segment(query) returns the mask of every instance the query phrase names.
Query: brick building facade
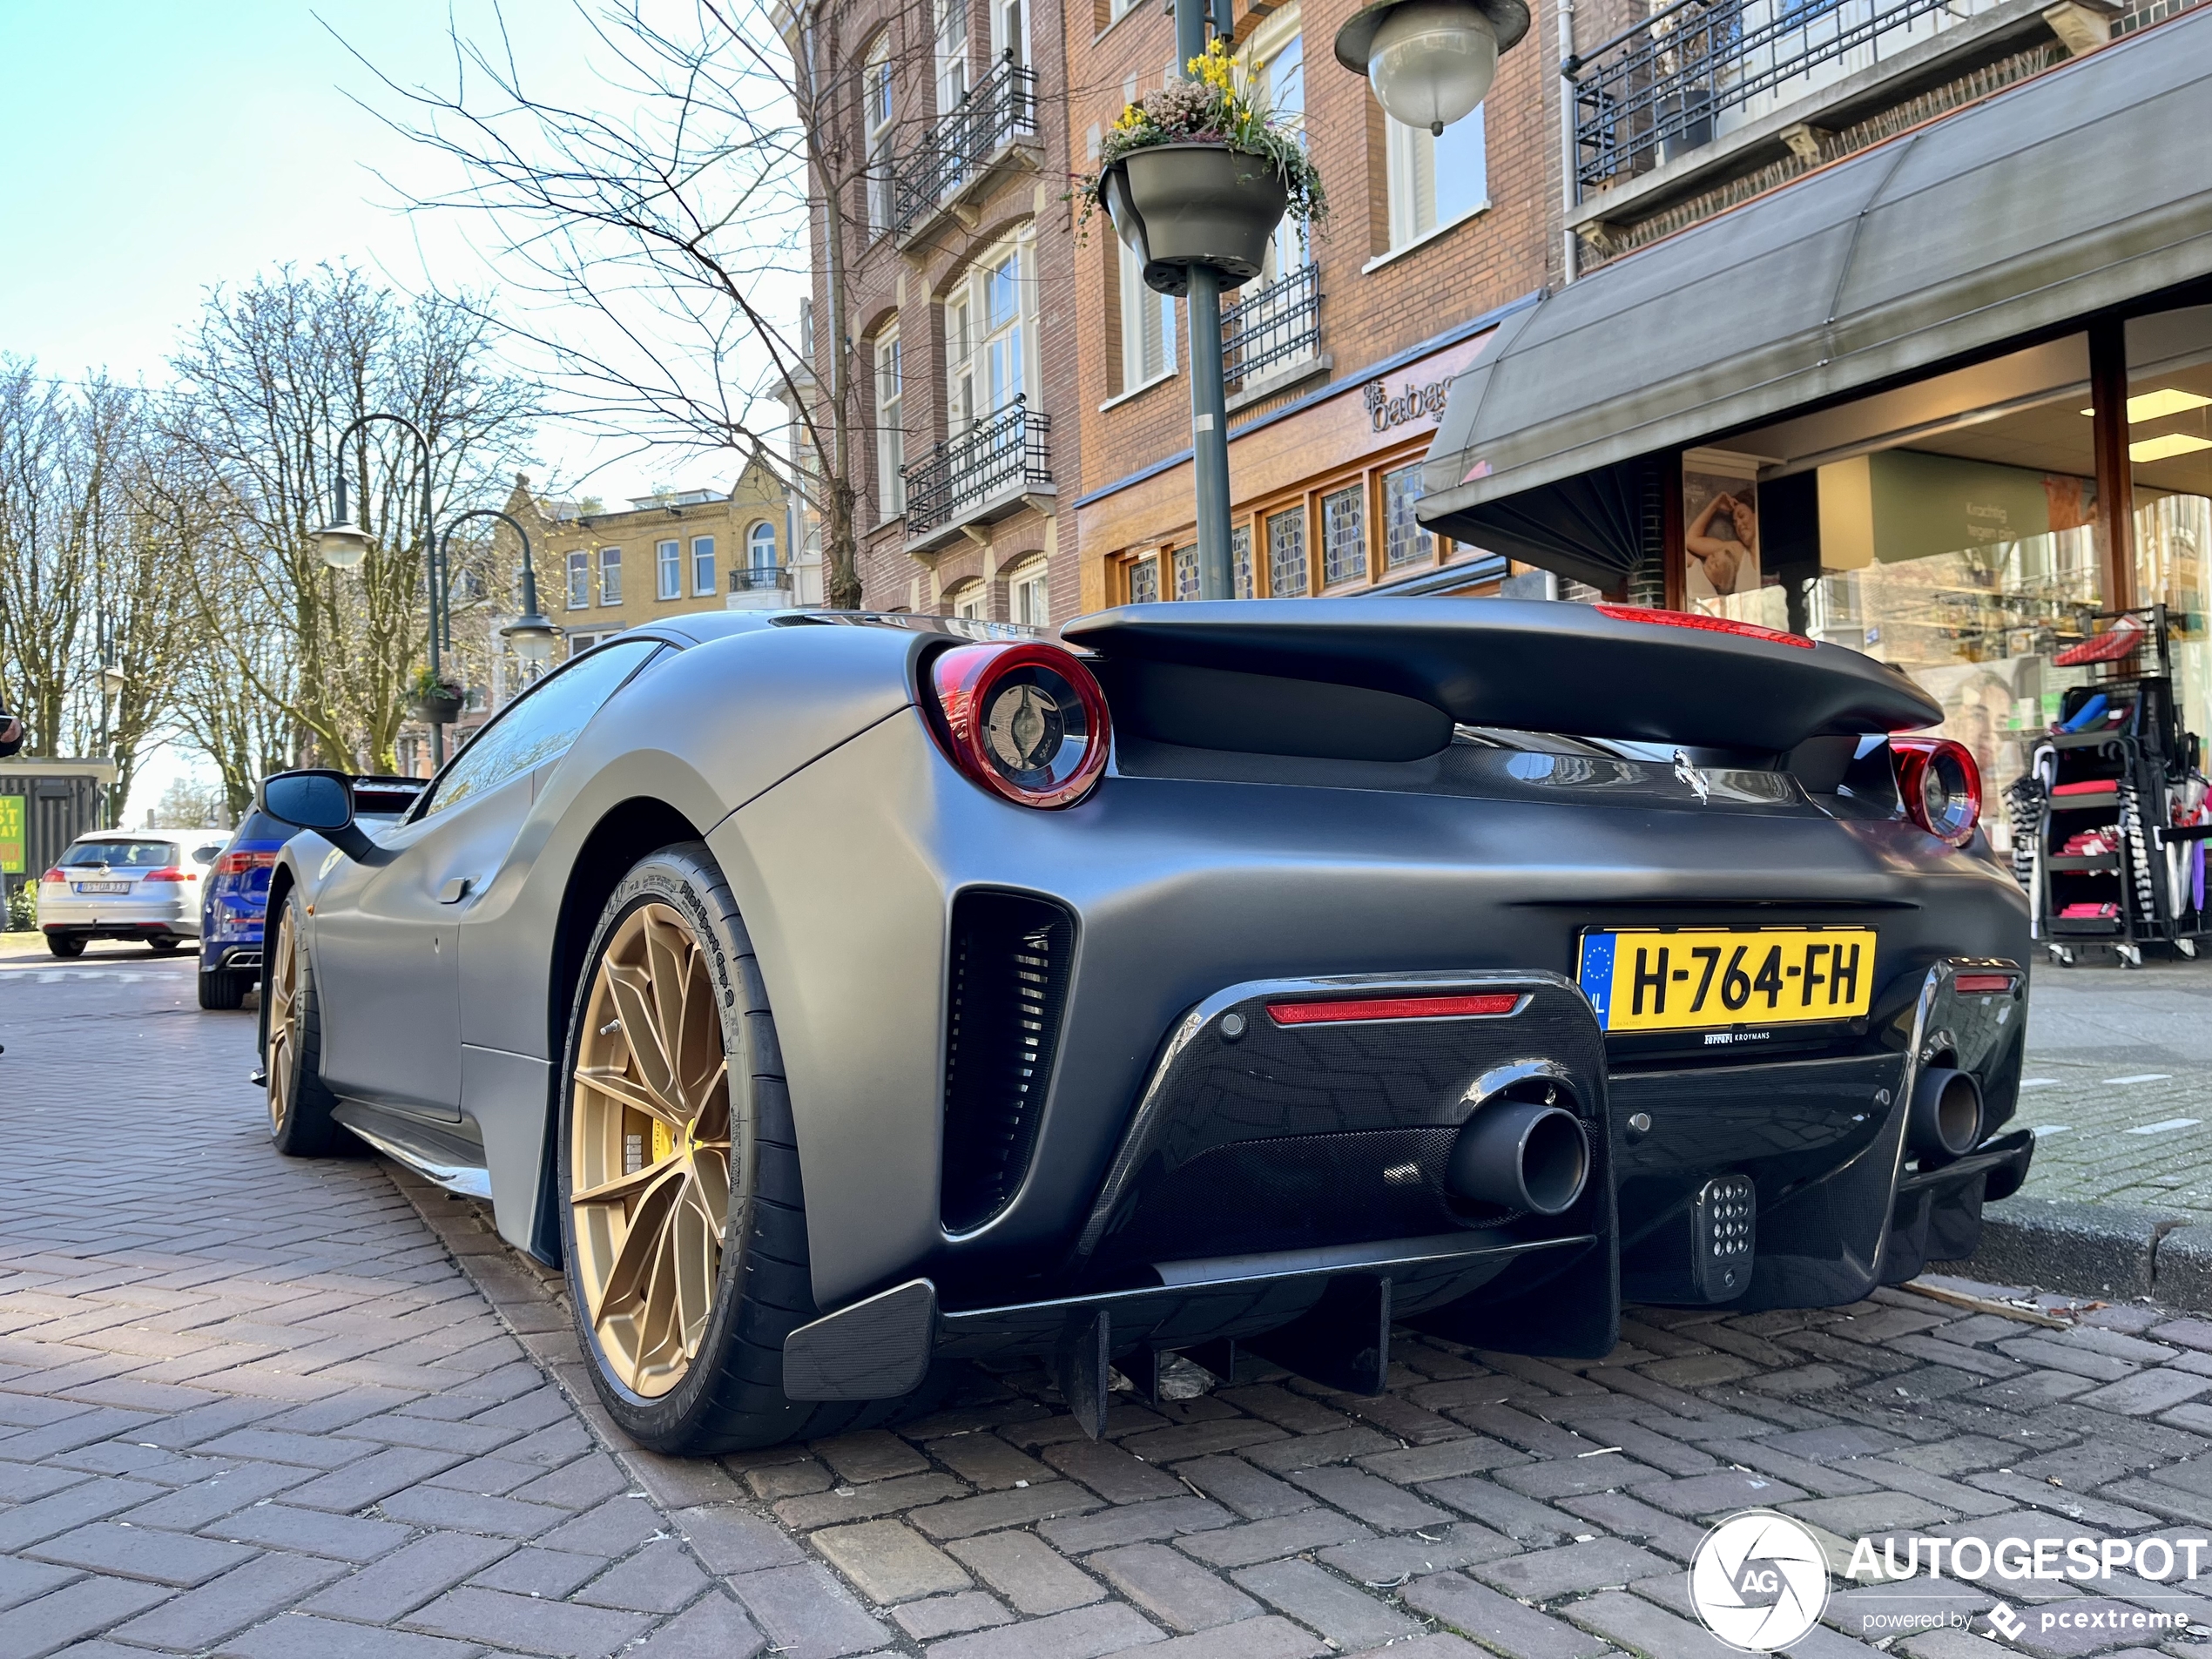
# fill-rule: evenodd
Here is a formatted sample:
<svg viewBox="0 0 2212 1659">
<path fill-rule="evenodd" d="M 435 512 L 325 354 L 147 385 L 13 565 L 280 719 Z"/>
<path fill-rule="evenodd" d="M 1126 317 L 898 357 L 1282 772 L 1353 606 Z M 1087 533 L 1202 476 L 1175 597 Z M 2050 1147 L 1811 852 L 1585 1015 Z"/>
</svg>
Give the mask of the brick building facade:
<svg viewBox="0 0 2212 1659">
<path fill-rule="evenodd" d="M 859 158 L 836 192 L 844 233 L 833 261 L 819 213 L 814 219 L 813 366 L 819 386 L 834 383 L 831 351 L 846 349 L 853 423 L 863 437 L 853 460 L 859 565 L 866 606 L 1025 621 L 1065 620 L 1077 604 L 1074 562 L 1062 555 L 1061 509 L 1079 475 L 1072 243 L 1064 167 L 1067 100 L 1058 0 L 829 0 L 805 14 L 825 109 L 853 127 L 826 147 Z M 827 273 L 841 269 L 843 293 L 833 294 Z"/>
</svg>

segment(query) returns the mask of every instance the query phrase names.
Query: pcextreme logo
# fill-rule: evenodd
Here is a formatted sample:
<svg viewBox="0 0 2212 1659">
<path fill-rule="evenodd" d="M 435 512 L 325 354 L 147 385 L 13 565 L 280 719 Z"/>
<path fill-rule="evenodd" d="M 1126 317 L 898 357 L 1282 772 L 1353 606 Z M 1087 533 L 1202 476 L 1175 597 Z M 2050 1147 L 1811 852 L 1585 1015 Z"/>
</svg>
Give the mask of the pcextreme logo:
<svg viewBox="0 0 2212 1659">
<path fill-rule="evenodd" d="M 1770 1653 L 1798 1643 L 1817 1623 L 1826 1605 L 1829 1588 L 1826 1562 L 1819 1542 L 1804 1525 L 1784 1514 L 1752 1510 L 1730 1517 L 1709 1533 L 1696 1550 L 1689 1574 L 1689 1598 L 1703 1623 L 1724 1644 L 1745 1652 Z"/>
</svg>

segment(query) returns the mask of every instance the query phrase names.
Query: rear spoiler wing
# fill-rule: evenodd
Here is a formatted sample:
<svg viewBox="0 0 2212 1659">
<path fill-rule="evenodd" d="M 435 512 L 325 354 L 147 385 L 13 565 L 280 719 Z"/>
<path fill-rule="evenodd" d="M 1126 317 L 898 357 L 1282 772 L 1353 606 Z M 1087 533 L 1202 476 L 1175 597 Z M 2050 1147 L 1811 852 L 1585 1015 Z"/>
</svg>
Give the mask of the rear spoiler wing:
<svg viewBox="0 0 2212 1659">
<path fill-rule="evenodd" d="M 1063 639 L 1101 658 L 1102 678 L 1141 710 L 1206 696 L 1210 685 L 1244 706 L 1310 703 L 1293 682 L 1352 688 L 1379 697 L 1356 699 L 1383 725 L 1403 722 L 1409 741 L 1440 713 L 1458 724 L 1622 740 L 1784 753 L 1816 737 L 1912 731 L 1940 723 L 1944 710 L 1900 671 L 1845 647 L 1680 613 L 1546 601 L 1366 597 L 1170 603 L 1119 607 L 1073 620 L 1060 631 Z"/>
</svg>

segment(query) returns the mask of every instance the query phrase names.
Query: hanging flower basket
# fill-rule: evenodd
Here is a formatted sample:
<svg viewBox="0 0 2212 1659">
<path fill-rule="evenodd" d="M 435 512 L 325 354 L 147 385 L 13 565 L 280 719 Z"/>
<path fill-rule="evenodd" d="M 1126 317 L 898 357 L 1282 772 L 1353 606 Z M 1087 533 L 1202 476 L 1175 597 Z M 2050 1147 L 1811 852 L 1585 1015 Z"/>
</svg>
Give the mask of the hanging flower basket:
<svg viewBox="0 0 2212 1659">
<path fill-rule="evenodd" d="M 439 725 L 453 724 L 459 717 L 463 708 L 463 694 L 458 690 L 410 696 L 406 705 L 409 717 L 419 723 Z"/>
<path fill-rule="evenodd" d="M 1298 120 L 1268 111 L 1238 69 L 1221 39 L 1188 65 L 1196 78 L 1155 89 L 1127 105 L 1100 145 L 1098 171 L 1077 184 L 1084 214 L 1103 207 L 1140 262 L 1147 287 L 1172 295 L 1186 293 L 1192 266 L 1211 266 L 1231 287 L 1260 274 L 1269 239 L 1286 215 L 1304 226 L 1318 222 L 1327 211 L 1320 177 L 1306 152 Z"/>
<path fill-rule="evenodd" d="M 1221 273 L 1225 287 L 1235 287 L 1260 274 L 1270 239 L 1285 215 L 1290 192 L 1270 158 L 1217 142 L 1166 142 L 1133 150 L 1104 171 L 1098 193 L 1120 236 L 1138 257 L 1147 287 L 1176 296 L 1188 292 L 1190 266 L 1206 265 Z"/>
</svg>

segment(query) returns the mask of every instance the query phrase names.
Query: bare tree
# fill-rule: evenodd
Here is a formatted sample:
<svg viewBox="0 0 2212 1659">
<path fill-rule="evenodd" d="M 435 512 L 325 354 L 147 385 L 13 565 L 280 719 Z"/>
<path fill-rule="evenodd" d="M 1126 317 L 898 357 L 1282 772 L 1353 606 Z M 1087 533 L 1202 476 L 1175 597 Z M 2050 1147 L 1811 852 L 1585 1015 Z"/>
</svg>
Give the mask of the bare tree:
<svg viewBox="0 0 2212 1659">
<path fill-rule="evenodd" d="M 466 184 L 414 206 L 478 213 L 503 282 L 502 321 L 553 370 L 559 413 L 577 428 L 628 447 L 725 450 L 765 457 L 821 521 L 828 604 L 852 609 L 860 603 L 855 522 L 865 427 L 856 392 L 848 283 L 851 218 L 868 187 L 871 165 L 860 142 L 857 69 L 817 74 L 817 64 L 841 63 L 808 10 L 772 0 L 692 0 L 679 24 L 649 20 L 636 0 L 586 11 L 609 111 L 574 109 L 541 98 L 526 84 L 502 16 L 488 43 L 455 34 L 453 84 L 443 91 L 379 77 L 404 105 L 393 125 L 459 165 Z M 819 385 L 800 323 L 801 302 L 819 288 L 826 300 L 826 387 Z M 797 442 L 779 453 L 786 422 L 795 422 Z M 809 226 L 820 230 L 818 264 Z"/>
<path fill-rule="evenodd" d="M 327 498 L 333 442 L 354 417 L 372 412 L 406 415 L 429 440 L 429 492 L 435 521 L 491 497 L 535 419 L 536 391 L 494 367 L 483 310 L 467 296 L 404 301 L 345 266 L 322 266 L 308 275 L 287 268 L 235 292 L 213 293 L 173 364 L 179 385 L 165 410 L 168 434 L 222 489 L 229 504 L 231 556 L 222 565 L 224 589 L 200 584 L 207 623 L 228 647 L 229 664 L 259 698 L 282 713 L 327 763 L 354 768 L 393 769 L 406 691 L 427 646 L 426 526 L 421 516 L 424 456 L 413 442 L 382 423 L 346 449 L 352 490 L 373 546 L 357 570 L 339 572 L 322 563 L 315 534 L 334 506 Z M 281 617 L 287 650 L 273 658 L 253 629 L 233 633 L 222 624 L 231 607 L 249 617 Z M 239 729 L 224 741 L 234 756 L 260 746 Z"/>
<path fill-rule="evenodd" d="M 25 752 L 47 756 L 70 753 L 71 697 L 81 678 L 84 643 L 91 627 L 91 550 L 85 502 L 98 489 L 98 459 L 87 448 L 80 404 L 69 387 L 40 374 L 30 361 L 0 358 L 0 703 L 17 713 L 26 728 Z"/>
</svg>

